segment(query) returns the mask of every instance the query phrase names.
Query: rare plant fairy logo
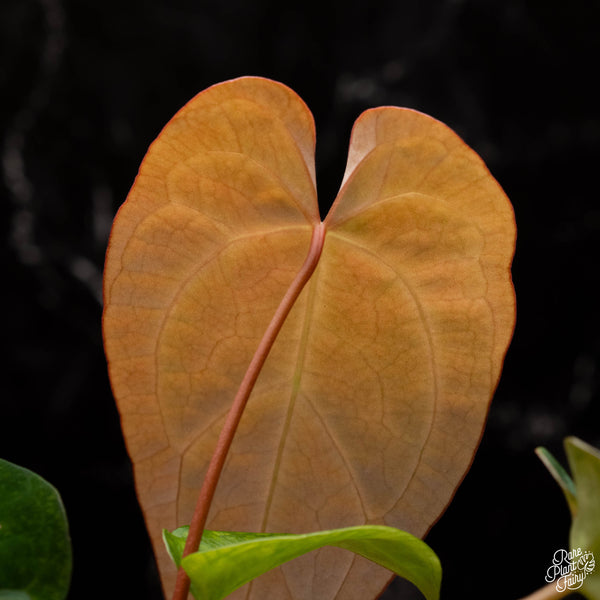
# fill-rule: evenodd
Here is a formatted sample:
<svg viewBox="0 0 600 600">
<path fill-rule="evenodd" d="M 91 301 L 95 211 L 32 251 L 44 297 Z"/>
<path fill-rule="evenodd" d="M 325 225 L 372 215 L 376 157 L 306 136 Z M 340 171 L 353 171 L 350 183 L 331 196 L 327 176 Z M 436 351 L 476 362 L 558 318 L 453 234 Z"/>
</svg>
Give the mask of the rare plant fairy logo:
<svg viewBox="0 0 600 600">
<path fill-rule="evenodd" d="M 545 579 L 547 583 L 556 582 L 556 591 L 561 592 L 568 590 L 576 590 L 581 588 L 586 577 L 594 571 L 595 565 L 594 553 L 577 548 L 570 551 L 564 549 L 560 549 L 555 552 L 553 556 L 552 564 L 548 569 Z"/>
</svg>

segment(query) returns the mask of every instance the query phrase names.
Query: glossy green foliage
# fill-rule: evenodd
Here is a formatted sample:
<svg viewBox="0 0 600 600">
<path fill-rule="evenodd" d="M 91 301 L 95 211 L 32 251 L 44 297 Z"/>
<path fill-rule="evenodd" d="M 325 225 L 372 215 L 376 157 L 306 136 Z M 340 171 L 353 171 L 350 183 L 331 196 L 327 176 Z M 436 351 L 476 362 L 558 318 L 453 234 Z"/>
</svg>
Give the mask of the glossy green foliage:
<svg viewBox="0 0 600 600">
<path fill-rule="evenodd" d="M 46 481 L 31 471 L 0 459 L 0 599 L 5 600 L 62 600 L 66 597 L 70 582 L 72 560 L 70 540 L 65 512 L 58 492 Z"/>
<path fill-rule="evenodd" d="M 190 555 L 181 560 L 188 527 L 177 528 L 173 533 L 163 532 L 165 542 L 173 560 L 179 567 L 181 563 L 192 581 L 192 592 L 198 600 L 219 600 L 246 583 L 265 572 L 308 552 L 327 546 L 335 546 L 349 550 L 383 566 L 413 583 L 428 600 L 438 600 L 441 580 L 441 568 L 439 560 L 429 546 L 419 539 L 403 531 L 385 526 L 358 526 L 306 534 L 286 534 L 244 533 L 205 531 L 199 552 Z"/>
<path fill-rule="evenodd" d="M 600 568 L 596 567 L 595 560 L 600 558 L 600 451 L 575 437 L 567 437 L 564 443 L 567 456 L 572 475 L 572 479 L 545 448 L 538 448 L 537 453 L 561 487 L 564 493 L 572 515 L 572 522 L 570 534 L 570 551 L 581 549 L 581 557 L 575 556 L 577 563 L 576 573 L 581 579 L 581 589 L 572 587 L 591 600 L 600 600 Z"/>
</svg>

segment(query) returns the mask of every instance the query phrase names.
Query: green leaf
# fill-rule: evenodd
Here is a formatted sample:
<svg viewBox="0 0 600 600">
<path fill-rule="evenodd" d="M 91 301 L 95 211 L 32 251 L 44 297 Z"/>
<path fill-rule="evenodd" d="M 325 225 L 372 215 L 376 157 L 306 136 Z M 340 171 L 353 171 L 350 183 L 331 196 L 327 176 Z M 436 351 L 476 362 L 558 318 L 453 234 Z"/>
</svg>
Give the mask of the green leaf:
<svg viewBox="0 0 600 600">
<path fill-rule="evenodd" d="M 325 546 L 335 546 L 349 550 L 383 566 L 413 583 L 428 600 L 438 600 L 441 582 L 441 566 L 438 558 L 431 548 L 421 540 L 404 531 L 384 526 L 358 526 L 305 534 L 277 534 L 204 531 L 200 552 L 189 555 L 181 560 L 188 528 L 183 526 L 172 533 L 163 530 L 163 536 L 170 554 L 177 566 L 183 565 L 192 582 L 191 591 L 198 600 L 219 600 L 258 576 L 298 556 Z"/>
<path fill-rule="evenodd" d="M 573 517 L 576 513 L 577 505 L 576 491 L 575 484 L 567 472 L 547 449 L 543 447 L 538 447 L 535 451 L 537 455 L 546 467 L 563 491 Z"/>
<path fill-rule="evenodd" d="M 55 488 L 35 473 L 0 459 L 0 600 L 62 600 L 66 597 L 70 582 L 72 562 L 70 540 L 65 512 L 59 495 Z"/>
<path fill-rule="evenodd" d="M 600 451 L 575 437 L 567 437 L 564 444 L 573 479 L 546 449 L 540 447 L 535 451 L 563 490 L 572 514 L 572 523 L 570 533 L 570 548 L 573 558 L 568 560 L 573 563 L 571 572 L 565 577 L 557 578 L 557 590 L 562 591 L 567 588 L 580 593 L 590 600 L 600 600 L 600 568 L 596 568 L 595 559 L 600 557 Z M 563 550 L 562 555 L 567 554 Z"/>
<path fill-rule="evenodd" d="M 572 522 L 570 534 L 570 542 L 571 548 L 581 548 L 583 552 L 591 552 L 595 559 L 600 560 L 600 451 L 579 439 L 574 437 L 568 437 L 565 441 L 565 449 L 575 484 L 577 497 L 577 510 Z M 592 572 L 587 574 L 583 582 L 583 586 L 580 591 L 590 600 L 600 600 L 600 567 L 595 567 Z"/>
</svg>

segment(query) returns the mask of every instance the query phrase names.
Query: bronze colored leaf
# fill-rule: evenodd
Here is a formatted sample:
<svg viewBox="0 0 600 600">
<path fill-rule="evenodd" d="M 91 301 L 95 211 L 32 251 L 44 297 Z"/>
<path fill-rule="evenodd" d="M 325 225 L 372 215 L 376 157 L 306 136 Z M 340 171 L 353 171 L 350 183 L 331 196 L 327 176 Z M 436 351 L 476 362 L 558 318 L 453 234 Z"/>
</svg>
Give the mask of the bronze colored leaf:
<svg viewBox="0 0 600 600">
<path fill-rule="evenodd" d="M 514 325 L 514 295 L 510 275 L 516 228 L 510 203 L 479 157 L 443 124 L 413 110 L 385 107 L 364 112 L 354 126 L 343 186 L 325 222 L 326 237 L 319 265 L 295 304 L 273 346 L 249 400 L 212 505 L 208 526 L 212 529 L 300 533 L 369 523 L 391 525 L 422 537 L 440 515 L 473 460 Z M 194 98 L 170 121 L 146 155 L 135 183 L 113 226 L 105 269 L 104 337 L 110 376 L 136 478 L 138 494 L 155 547 L 166 592 L 170 595 L 175 571 L 162 547 L 161 531 L 189 523 L 204 474 L 226 414 L 250 360 L 279 303 L 307 255 L 313 229 L 320 223 L 315 188 L 313 119 L 303 102 L 285 85 L 259 78 L 242 78 L 211 87 Z M 390 578 L 390 572 L 340 549 L 325 548 L 284 565 L 238 590 L 232 598 L 314 600 L 375 598 Z"/>
</svg>

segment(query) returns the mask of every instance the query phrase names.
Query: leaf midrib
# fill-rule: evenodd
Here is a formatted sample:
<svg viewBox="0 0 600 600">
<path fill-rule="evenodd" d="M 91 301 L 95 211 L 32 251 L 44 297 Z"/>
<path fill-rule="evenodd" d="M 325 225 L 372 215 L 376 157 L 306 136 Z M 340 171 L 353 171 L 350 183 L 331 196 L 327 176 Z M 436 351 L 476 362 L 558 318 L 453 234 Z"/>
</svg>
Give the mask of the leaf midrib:
<svg viewBox="0 0 600 600">
<path fill-rule="evenodd" d="M 312 316 L 316 292 L 318 276 L 318 266 L 308 284 L 306 305 L 301 336 L 298 348 L 296 363 L 292 380 L 292 387 L 285 422 L 281 432 L 276 458 L 274 465 L 262 523 L 260 531 L 265 532 L 274 495 L 277 483 L 278 475 L 293 415 L 296 402 L 300 387 L 304 366 L 309 335 L 312 324 Z"/>
</svg>

